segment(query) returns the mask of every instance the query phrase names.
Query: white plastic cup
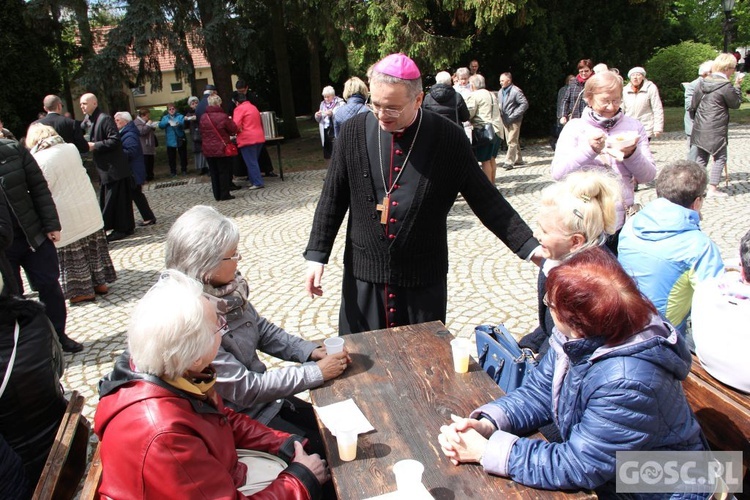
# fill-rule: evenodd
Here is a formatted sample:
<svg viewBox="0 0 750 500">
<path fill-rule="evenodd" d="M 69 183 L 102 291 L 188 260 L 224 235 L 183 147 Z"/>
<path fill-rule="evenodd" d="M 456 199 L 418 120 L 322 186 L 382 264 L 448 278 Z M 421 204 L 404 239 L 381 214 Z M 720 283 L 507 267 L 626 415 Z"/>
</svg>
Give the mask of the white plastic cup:
<svg viewBox="0 0 750 500">
<path fill-rule="evenodd" d="M 346 462 L 354 460 L 356 458 L 357 450 L 358 432 L 354 429 L 346 426 L 341 427 L 336 429 L 336 435 L 338 451 L 340 459 Z"/>
<path fill-rule="evenodd" d="M 470 343 L 468 339 L 460 338 L 456 338 L 451 341 L 454 369 L 455 373 L 468 373 Z"/>
<path fill-rule="evenodd" d="M 343 351 L 345 340 L 341 337 L 331 337 L 333 338 L 328 338 L 324 340 L 324 345 L 326 349 L 328 355 L 335 354 Z"/>
<path fill-rule="evenodd" d="M 424 465 L 419 461 L 411 459 L 398 461 L 393 467 L 393 472 L 395 476 L 398 491 L 404 493 L 422 491 L 424 488 L 422 484 L 422 476 L 424 469 Z"/>
</svg>

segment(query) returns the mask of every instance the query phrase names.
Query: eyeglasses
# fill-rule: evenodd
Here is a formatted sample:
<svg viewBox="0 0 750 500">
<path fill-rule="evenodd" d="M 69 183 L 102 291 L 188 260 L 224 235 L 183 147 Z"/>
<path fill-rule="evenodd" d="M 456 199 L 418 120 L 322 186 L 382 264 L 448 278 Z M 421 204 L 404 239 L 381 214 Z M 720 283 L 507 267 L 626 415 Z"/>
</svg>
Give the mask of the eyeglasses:
<svg viewBox="0 0 750 500">
<path fill-rule="evenodd" d="M 214 332 L 219 334 L 223 337 L 225 335 L 229 332 L 229 326 L 224 316 L 222 315 L 217 315 L 219 328 L 216 332 Z"/>
<path fill-rule="evenodd" d="M 381 113 L 389 117 L 394 118 L 398 118 L 402 114 L 404 110 L 409 104 L 405 105 L 399 109 L 389 108 L 382 108 L 372 103 L 368 103 L 367 106 L 371 111 L 377 115 Z"/>
<path fill-rule="evenodd" d="M 243 258 L 242 257 L 239 251 L 237 249 L 234 254 L 230 257 L 228 257 L 222 258 L 222 261 L 227 261 L 231 260 L 235 261 L 239 261 Z"/>
<path fill-rule="evenodd" d="M 598 106 L 607 106 L 611 105 L 617 108 L 619 108 L 622 103 L 622 99 L 618 99 L 604 100 L 599 98 L 595 96 L 595 100 Z"/>
<path fill-rule="evenodd" d="M 550 309 L 555 309 L 555 306 L 548 301 L 548 295 L 546 292 L 542 300 L 543 304 Z"/>
<path fill-rule="evenodd" d="M 174 110 L 177 108 L 173 107 L 169 107 L 168 110 Z"/>
</svg>

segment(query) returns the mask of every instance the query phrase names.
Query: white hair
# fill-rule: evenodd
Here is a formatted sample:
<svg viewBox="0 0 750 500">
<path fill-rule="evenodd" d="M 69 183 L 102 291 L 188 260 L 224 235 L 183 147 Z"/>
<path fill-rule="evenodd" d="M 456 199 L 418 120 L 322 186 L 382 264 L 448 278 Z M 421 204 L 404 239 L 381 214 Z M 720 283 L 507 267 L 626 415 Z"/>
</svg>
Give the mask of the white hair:
<svg viewBox="0 0 750 500">
<path fill-rule="evenodd" d="M 177 269 L 192 278 L 205 283 L 209 282 L 213 271 L 221 265 L 224 255 L 228 252 L 236 248 L 239 242 L 239 231 L 236 224 L 215 209 L 209 206 L 197 205 L 188 210 L 175 221 L 167 234 L 165 246 L 165 264 L 168 269 Z"/>
<path fill-rule="evenodd" d="M 126 122 L 129 122 L 133 120 L 132 116 L 129 112 L 125 111 L 120 111 L 116 113 L 115 112 L 114 118 L 116 119 L 120 119 Z"/>
<path fill-rule="evenodd" d="M 452 78 L 450 74 L 446 71 L 441 71 L 435 76 L 435 80 L 437 84 L 442 84 L 451 85 L 452 83 Z"/>
<path fill-rule="evenodd" d="M 479 74 L 475 74 L 475 75 L 470 76 L 469 81 L 474 88 L 477 89 L 484 89 L 485 87 L 485 77 Z"/>
<path fill-rule="evenodd" d="M 699 76 L 705 76 L 711 73 L 713 62 L 713 60 L 709 60 L 704 62 L 699 66 L 698 72 Z"/>
<path fill-rule="evenodd" d="M 203 297 L 201 284 L 178 271 L 168 270 L 162 273 L 158 281 L 136 305 L 132 313 L 128 333 L 128 346 L 132 360 L 138 371 L 160 377 L 172 379 L 182 376 L 197 360 L 210 354 L 214 346 L 216 325 L 213 318 L 207 316 L 205 308 L 206 299 Z"/>
<path fill-rule="evenodd" d="M 323 88 L 322 92 L 322 96 L 335 96 L 335 91 L 333 87 L 331 86 L 327 86 Z"/>
</svg>

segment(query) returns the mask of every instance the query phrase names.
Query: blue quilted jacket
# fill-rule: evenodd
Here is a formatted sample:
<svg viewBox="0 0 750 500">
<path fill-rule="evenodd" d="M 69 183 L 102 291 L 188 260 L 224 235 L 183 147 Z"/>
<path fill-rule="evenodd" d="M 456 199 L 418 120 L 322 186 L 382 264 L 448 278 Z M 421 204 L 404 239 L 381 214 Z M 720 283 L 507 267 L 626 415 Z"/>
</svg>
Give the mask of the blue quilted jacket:
<svg viewBox="0 0 750 500">
<path fill-rule="evenodd" d="M 472 412 L 473 418 L 486 417 L 493 421 L 500 431 L 493 434 L 482 461 L 487 472 L 507 476 L 524 485 L 553 490 L 586 488 L 614 492 L 616 451 L 663 450 L 707 450 L 701 430 L 686 400 L 681 383 L 690 371 L 691 357 L 683 337 L 656 315 L 646 328 L 618 346 L 608 348 L 603 337 L 567 340 L 555 327 L 551 341 L 552 347 L 519 389 Z M 551 422 L 558 425 L 563 443 L 549 443 L 534 439 L 518 437 Z"/>
<path fill-rule="evenodd" d="M 335 137 L 338 137 L 340 129 L 344 122 L 356 115 L 361 113 L 365 113 L 370 111 L 366 104 L 365 98 L 360 94 L 352 94 L 346 102 L 346 104 L 336 109 L 333 117 Z"/>
</svg>

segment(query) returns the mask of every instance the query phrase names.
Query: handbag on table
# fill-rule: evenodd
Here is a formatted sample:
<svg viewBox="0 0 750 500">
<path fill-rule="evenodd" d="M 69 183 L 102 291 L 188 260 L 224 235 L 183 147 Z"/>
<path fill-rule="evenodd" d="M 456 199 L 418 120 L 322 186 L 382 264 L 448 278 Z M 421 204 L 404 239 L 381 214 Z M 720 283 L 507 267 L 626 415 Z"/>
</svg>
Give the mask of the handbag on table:
<svg viewBox="0 0 750 500">
<path fill-rule="evenodd" d="M 536 367 L 537 362 L 532 351 L 526 348 L 520 348 L 516 341 L 503 325 L 480 325 L 475 328 L 475 337 L 480 366 L 487 372 L 504 392 L 508 393 L 521 386 L 526 375 Z"/>
</svg>

